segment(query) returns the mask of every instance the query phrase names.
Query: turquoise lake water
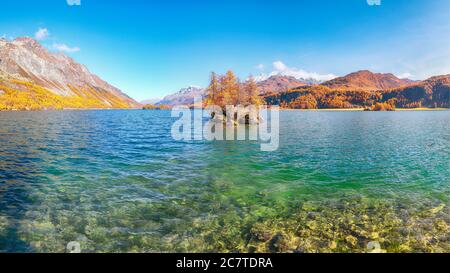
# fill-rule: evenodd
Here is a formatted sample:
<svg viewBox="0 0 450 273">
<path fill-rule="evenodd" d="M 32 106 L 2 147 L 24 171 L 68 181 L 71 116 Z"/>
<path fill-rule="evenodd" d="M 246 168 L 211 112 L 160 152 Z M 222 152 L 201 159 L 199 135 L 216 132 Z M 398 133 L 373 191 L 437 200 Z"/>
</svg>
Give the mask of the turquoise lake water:
<svg viewBox="0 0 450 273">
<path fill-rule="evenodd" d="M 172 140 L 170 132 L 174 120 L 168 111 L 109 111 L 0 112 L 0 252 L 64 252 L 68 242 L 79 241 L 83 252 L 367 252 L 370 245 L 378 244 L 383 252 L 450 252 L 450 112 L 328 112 L 284 111 L 280 113 L 280 149 L 274 152 L 261 152 L 259 143 L 250 141 L 180 142 Z"/>
</svg>

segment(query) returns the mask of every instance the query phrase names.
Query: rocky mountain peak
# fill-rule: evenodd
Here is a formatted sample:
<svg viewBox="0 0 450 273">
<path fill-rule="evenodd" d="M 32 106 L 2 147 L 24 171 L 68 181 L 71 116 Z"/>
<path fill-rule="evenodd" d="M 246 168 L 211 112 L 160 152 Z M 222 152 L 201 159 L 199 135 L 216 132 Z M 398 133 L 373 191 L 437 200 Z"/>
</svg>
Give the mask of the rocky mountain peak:
<svg viewBox="0 0 450 273">
<path fill-rule="evenodd" d="M 90 72 L 85 66 L 78 63 L 71 58 L 61 53 L 53 53 L 49 51 L 33 38 L 27 37 L 19 37 L 10 42 L 4 39 L 0 44 L 0 74 L 33 83 L 62 96 L 78 96 L 74 89 L 82 89 L 87 87 L 108 92 L 114 96 L 118 96 L 134 107 L 138 104 L 119 90 Z"/>
<path fill-rule="evenodd" d="M 408 79 L 400 79 L 391 73 L 374 73 L 368 70 L 361 70 L 342 77 L 339 77 L 321 84 L 332 89 L 347 90 L 362 90 L 373 91 L 390 89 L 399 87 L 411 84 L 413 82 Z"/>
<path fill-rule="evenodd" d="M 42 46 L 36 40 L 30 37 L 18 37 L 11 42 L 18 45 L 25 45 Z"/>
<path fill-rule="evenodd" d="M 295 77 L 282 75 L 273 75 L 268 78 L 257 83 L 259 89 L 261 93 L 262 94 L 273 93 L 277 93 L 284 92 L 290 89 L 302 86 L 308 85 L 307 83 L 301 80 L 296 79 Z"/>
</svg>

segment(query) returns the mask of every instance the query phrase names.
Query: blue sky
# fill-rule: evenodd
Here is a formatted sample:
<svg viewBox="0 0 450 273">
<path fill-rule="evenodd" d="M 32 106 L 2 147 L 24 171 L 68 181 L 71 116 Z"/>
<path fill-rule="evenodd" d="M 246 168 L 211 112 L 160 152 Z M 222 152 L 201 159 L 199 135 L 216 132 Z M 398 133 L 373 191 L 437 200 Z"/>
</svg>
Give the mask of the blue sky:
<svg viewBox="0 0 450 273">
<path fill-rule="evenodd" d="M 423 79 L 433 75 L 450 73 L 450 0 L 381 0 L 381 5 L 368 5 L 367 0 L 243 0 L 239 1 L 231 0 L 167 0 L 163 1 L 141 0 L 35 0 L 2 1 L 2 15 L 0 19 L 0 35 L 9 39 L 21 36 L 39 37 L 41 43 L 53 51 L 64 51 L 79 62 L 84 64 L 93 72 L 138 100 L 161 97 L 189 85 L 206 86 L 211 71 L 224 72 L 231 68 L 242 78 L 246 78 L 251 72 L 254 76 L 276 72 L 299 76 L 305 75 L 325 79 L 333 75 L 340 76 L 361 69 L 367 69 L 377 72 L 388 72 L 417 79 Z"/>
</svg>

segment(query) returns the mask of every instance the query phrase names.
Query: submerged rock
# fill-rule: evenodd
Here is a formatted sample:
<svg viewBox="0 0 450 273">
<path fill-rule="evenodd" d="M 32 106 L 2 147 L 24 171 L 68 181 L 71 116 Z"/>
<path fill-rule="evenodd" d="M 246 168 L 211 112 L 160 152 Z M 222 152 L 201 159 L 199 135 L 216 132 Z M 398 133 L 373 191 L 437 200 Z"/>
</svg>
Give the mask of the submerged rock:
<svg viewBox="0 0 450 273">
<path fill-rule="evenodd" d="M 260 114 L 259 111 L 255 113 L 256 112 L 251 112 L 247 111 L 249 112 L 239 113 L 239 115 L 235 112 L 234 117 L 230 118 L 225 114 L 227 113 L 217 113 L 215 112 L 211 113 L 211 119 L 213 122 L 222 123 L 226 124 L 227 126 L 248 125 L 256 125 L 260 124 L 264 122 L 264 120 Z"/>
<path fill-rule="evenodd" d="M 241 117 L 238 121 L 239 124 L 252 125 L 257 125 L 264 122 L 262 117 L 258 116 L 254 117 L 249 116 Z"/>
<path fill-rule="evenodd" d="M 281 233 L 279 233 L 273 237 L 269 243 L 268 247 L 271 252 L 277 252 L 275 253 L 282 252 L 287 252 L 289 249 L 289 244 L 288 239 L 286 235 Z"/>
<path fill-rule="evenodd" d="M 442 204 L 430 210 L 431 215 L 432 214 L 436 214 L 443 210 L 445 208 L 445 204 Z"/>
<path fill-rule="evenodd" d="M 271 232 L 263 225 L 258 223 L 256 224 L 255 224 L 251 230 L 251 236 L 258 241 L 263 242 L 265 242 L 269 241 L 272 237 L 272 232 Z"/>
<path fill-rule="evenodd" d="M 367 244 L 367 253 L 386 253 L 386 250 L 382 249 L 380 243 L 376 241 L 372 241 Z"/>
<path fill-rule="evenodd" d="M 358 242 L 358 239 L 355 237 L 351 235 L 349 235 L 345 238 L 346 242 L 348 242 L 351 246 L 355 247 Z"/>
</svg>

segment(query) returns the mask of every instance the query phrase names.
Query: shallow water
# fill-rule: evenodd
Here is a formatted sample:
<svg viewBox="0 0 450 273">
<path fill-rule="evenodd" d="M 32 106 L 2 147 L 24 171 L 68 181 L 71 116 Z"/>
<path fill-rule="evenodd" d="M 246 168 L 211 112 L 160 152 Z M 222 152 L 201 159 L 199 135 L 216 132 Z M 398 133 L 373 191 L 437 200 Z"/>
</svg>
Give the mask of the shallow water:
<svg viewBox="0 0 450 273">
<path fill-rule="evenodd" d="M 171 139 L 170 131 L 173 120 L 168 111 L 62 111 L 58 112 L 0 112 L 0 252 L 64 252 L 68 242 L 78 241 L 85 252 L 365 252 L 369 243 L 380 245 L 382 252 L 450 252 L 450 112 L 319 112 L 287 111 L 280 114 L 280 149 L 275 152 L 261 152 L 259 143 L 246 141 L 210 142 L 178 142 Z"/>
</svg>

